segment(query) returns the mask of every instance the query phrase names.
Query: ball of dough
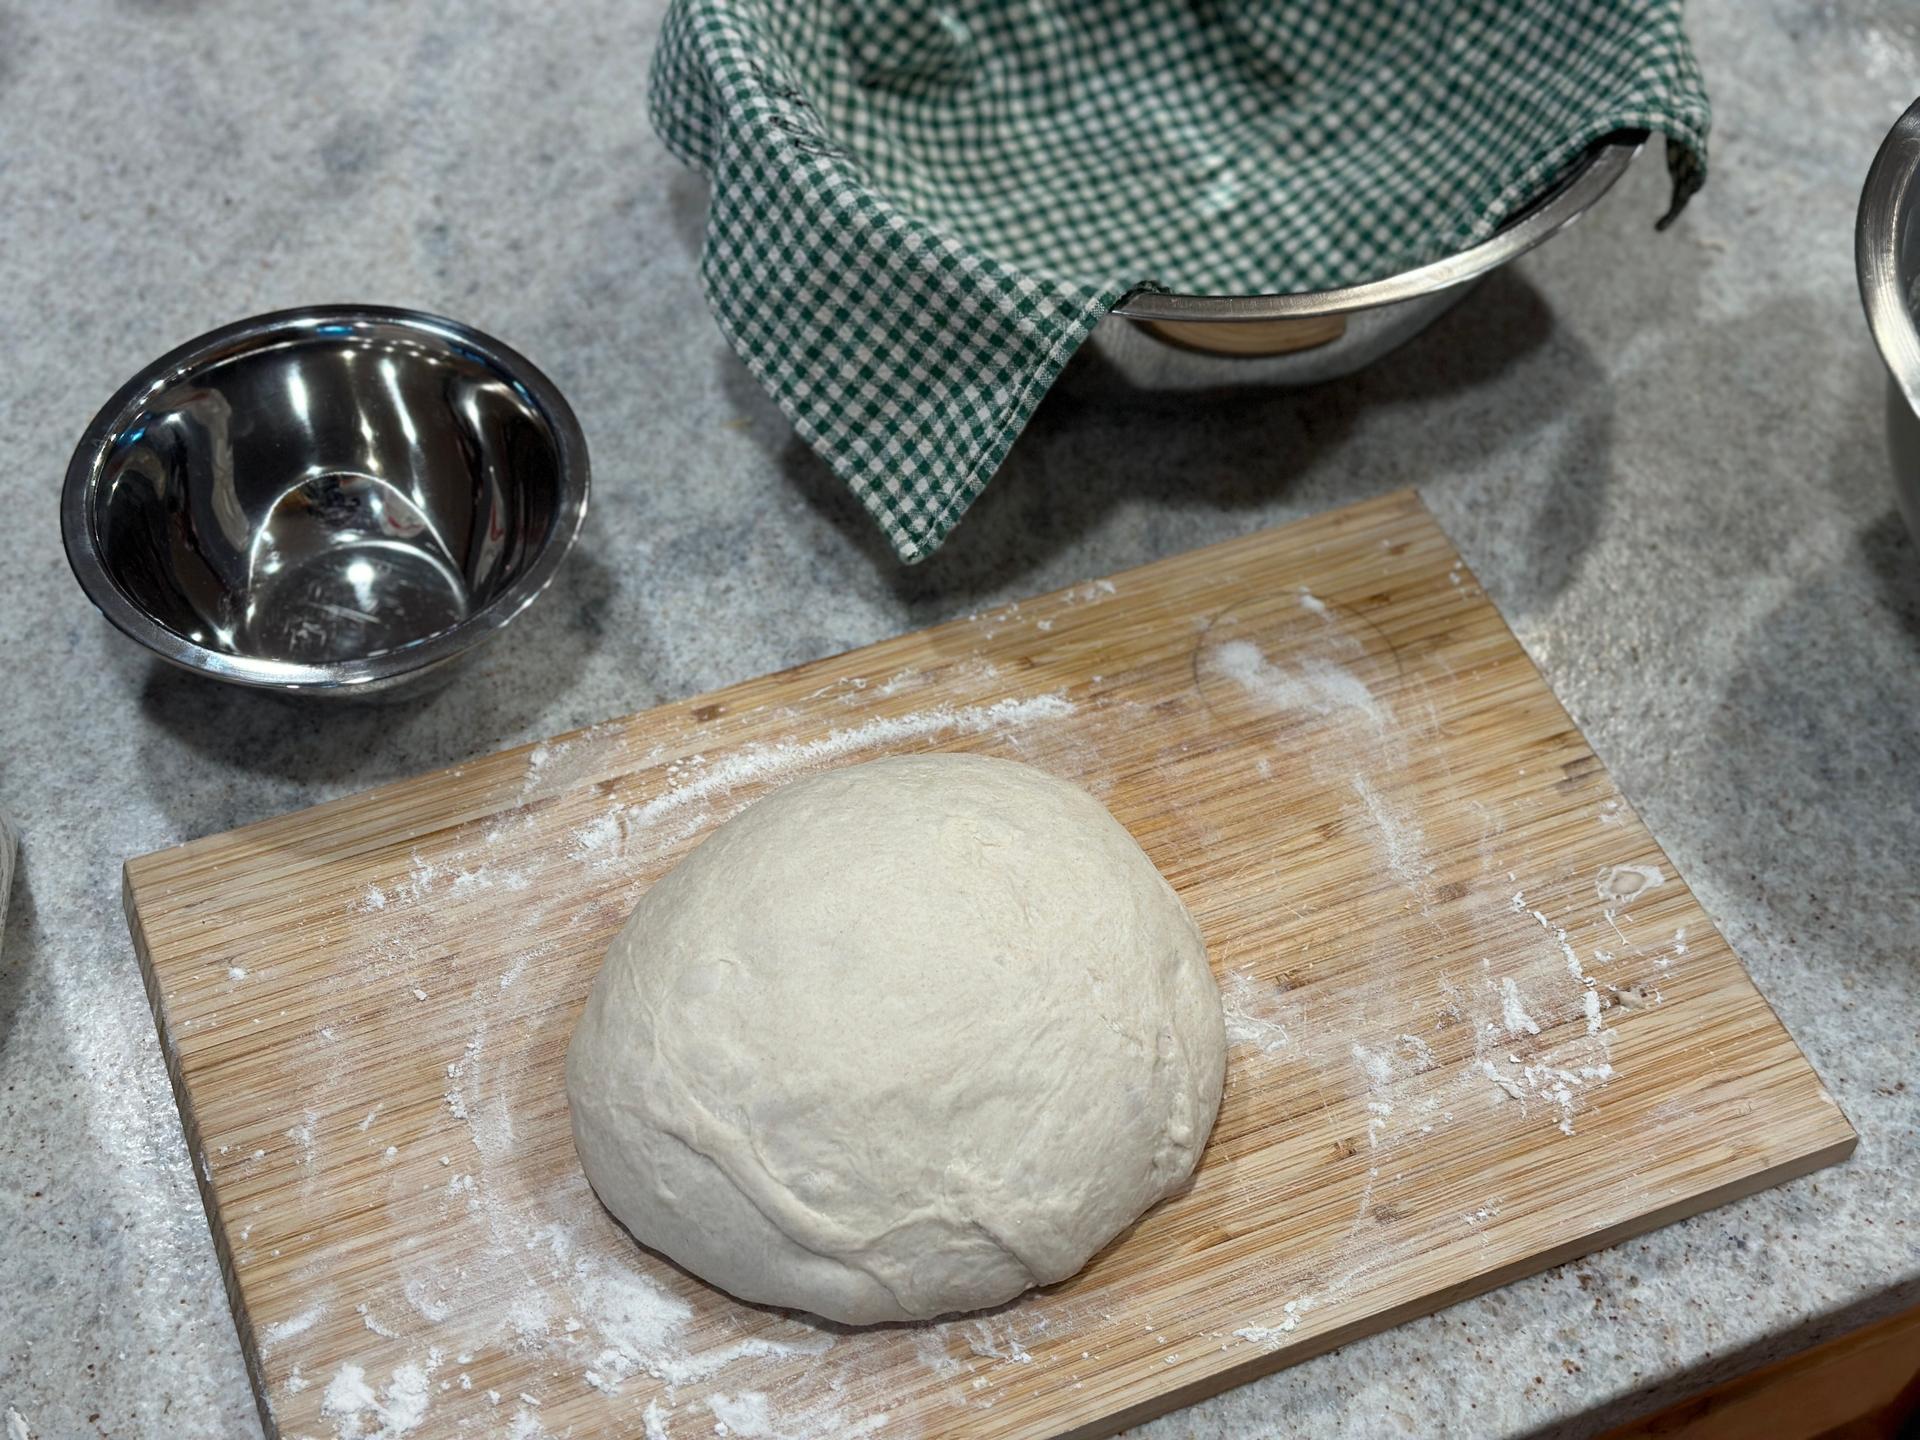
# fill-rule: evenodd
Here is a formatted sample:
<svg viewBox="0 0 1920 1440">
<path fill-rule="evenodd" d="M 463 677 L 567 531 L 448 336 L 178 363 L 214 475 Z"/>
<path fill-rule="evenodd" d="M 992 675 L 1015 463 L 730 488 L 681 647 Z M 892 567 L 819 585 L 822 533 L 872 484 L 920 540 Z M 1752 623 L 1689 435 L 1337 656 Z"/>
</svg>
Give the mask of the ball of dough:
<svg viewBox="0 0 1920 1440">
<path fill-rule="evenodd" d="M 568 1051 L 567 1082 L 575 1146 L 595 1191 L 638 1240 L 736 1296 L 857 1324 L 918 1319 L 993 1305 L 1071 1275 L 1137 1216 L 1187 1179 L 1213 1124 L 1225 1076 L 1224 1018 L 1199 931 L 1177 896 L 1125 829 L 1085 792 L 1022 764 L 938 753 L 885 759 L 800 779 L 727 821 L 647 892 L 610 948 Z"/>
</svg>

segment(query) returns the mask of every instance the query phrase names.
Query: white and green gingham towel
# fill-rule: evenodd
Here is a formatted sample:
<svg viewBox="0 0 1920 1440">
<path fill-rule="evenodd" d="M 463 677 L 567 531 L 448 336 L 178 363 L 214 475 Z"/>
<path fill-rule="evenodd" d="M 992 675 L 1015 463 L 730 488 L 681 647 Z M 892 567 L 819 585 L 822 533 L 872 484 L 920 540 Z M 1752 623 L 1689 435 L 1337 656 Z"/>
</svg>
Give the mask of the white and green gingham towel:
<svg viewBox="0 0 1920 1440">
<path fill-rule="evenodd" d="M 1624 129 L 1666 134 L 1677 209 L 1703 177 L 1709 106 L 1672 0 L 735 0 L 674 0 L 653 66 L 650 111 L 668 146 L 712 181 L 702 273 L 709 301 L 729 341 L 807 439 L 857 494 L 906 561 L 934 550 L 980 491 L 1063 365 L 1113 303 L 1143 285 L 1186 294 L 1258 294 L 1354 284 L 1443 256 L 1490 234 L 1597 139 Z"/>
</svg>

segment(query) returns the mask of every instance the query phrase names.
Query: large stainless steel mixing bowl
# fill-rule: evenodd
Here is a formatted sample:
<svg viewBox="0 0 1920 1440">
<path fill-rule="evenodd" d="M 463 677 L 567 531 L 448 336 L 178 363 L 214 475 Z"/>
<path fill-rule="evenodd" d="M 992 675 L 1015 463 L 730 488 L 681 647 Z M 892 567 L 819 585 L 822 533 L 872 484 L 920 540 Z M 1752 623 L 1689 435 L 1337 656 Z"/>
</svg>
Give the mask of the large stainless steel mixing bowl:
<svg viewBox="0 0 1920 1440">
<path fill-rule="evenodd" d="M 1481 243 L 1431 263 L 1362 284 L 1322 291 L 1248 296 L 1200 296 L 1138 291 L 1124 297 L 1111 313 L 1137 323 L 1159 339 L 1211 354 L 1261 358 L 1259 378 L 1266 383 L 1307 384 L 1336 378 L 1359 369 L 1412 338 L 1466 295 L 1474 282 L 1544 242 L 1577 219 L 1615 184 L 1646 140 L 1644 132 L 1630 132 L 1595 144 L 1567 175 Z"/>
<path fill-rule="evenodd" d="M 1918 99 L 1889 131 L 1869 171 L 1858 210 L 1856 228 L 1857 277 L 1868 322 L 1888 371 L 1887 430 L 1897 498 L 1912 536 L 1920 543 L 1920 337 L 1915 320 L 1916 295 L 1920 292 L 1920 103 Z"/>
</svg>

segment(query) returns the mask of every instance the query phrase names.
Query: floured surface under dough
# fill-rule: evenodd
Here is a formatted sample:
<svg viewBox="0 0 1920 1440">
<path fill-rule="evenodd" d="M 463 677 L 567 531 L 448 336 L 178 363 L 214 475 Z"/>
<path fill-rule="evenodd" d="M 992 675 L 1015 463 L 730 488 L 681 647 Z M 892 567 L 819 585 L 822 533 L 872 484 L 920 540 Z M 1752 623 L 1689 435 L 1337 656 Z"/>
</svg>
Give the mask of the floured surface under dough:
<svg viewBox="0 0 1920 1440">
<path fill-rule="evenodd" d="M 1085 792 L 1026 766 L 977 756 L 937 754 L 890 758 L 810 777 L 778 791 L 720 828 L 645 894 L 610 949 L 568 1053 L 568 1090 L 576 1148 L 597 1193 L 638 1239 L 734 1295 L 857 1323 L 907 1320 L 993 1305 L 1072 1274 L 1137 1215 L 1186 1180 L 1210 1131 L 1224 1082 L 1223 1012 L 1196 925 L 1130 834 Z"/>
</svg>

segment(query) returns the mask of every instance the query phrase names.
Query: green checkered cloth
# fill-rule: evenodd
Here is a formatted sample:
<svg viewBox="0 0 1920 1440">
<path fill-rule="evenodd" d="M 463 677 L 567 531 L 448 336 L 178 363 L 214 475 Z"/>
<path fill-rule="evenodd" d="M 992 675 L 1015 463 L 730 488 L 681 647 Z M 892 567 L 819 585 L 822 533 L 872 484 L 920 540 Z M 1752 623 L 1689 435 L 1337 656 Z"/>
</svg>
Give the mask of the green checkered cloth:
<svg viewBox="0 0 1920 1440">
<path fill-rule="evenodd" d="M 862 500 L 903 560 L 918 561 L 939 545 L 982 489 L 1061 368 L 1121 296 L 1138 289 L 1233 295 L 1318 289 L 1369 280 L 1441 257 L 1484 238 L 1553 182 L 1592 142 L 1620 130 L 1658 130 L 1668 137 L 1676 211 L 1704 175 L 1708 103 L 1673 0 L 921 0 L 674 0 L 652 69 L 650 113 L 671 150 L 710 177 L 712 195 L 701 269 L 708 300 L 730 343 L 808 441 Z"/>
</svg>

